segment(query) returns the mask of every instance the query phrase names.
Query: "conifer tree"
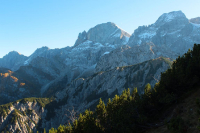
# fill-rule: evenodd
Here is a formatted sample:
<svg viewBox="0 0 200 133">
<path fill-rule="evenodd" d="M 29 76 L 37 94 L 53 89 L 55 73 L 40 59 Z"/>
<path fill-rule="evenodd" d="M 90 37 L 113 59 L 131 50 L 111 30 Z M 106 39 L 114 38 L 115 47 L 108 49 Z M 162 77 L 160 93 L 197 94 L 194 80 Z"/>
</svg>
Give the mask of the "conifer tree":
<svg viewBox="0 0 200 133">
<path fill-rule="evenodd" d="M 100 121 L 101 126 L 102 125 L 105 125 L 106 121 L 106 108 L 104 103 L 100 97 L 99 104 L 97 106 L 95 112 L 96 110 L 97 117 Z"/>
<path fill-rule="evenodd" d="M 64 127 L 61 125 L 60 125 L 57 130 L 58 130 L 58 133 L 64 133 Z"/>
<path fill-rule="evenodd" d="M 44 129 L 44 133 L 46 133 L 45 127 Z"/>
<path fill-rule="evenodd" d="M 148 83 L 145 87 L 145 89 L 144 90 L 146 95 L 150 95 L 149 94 L 151 90 L 151 85 Z"/>
</svg>

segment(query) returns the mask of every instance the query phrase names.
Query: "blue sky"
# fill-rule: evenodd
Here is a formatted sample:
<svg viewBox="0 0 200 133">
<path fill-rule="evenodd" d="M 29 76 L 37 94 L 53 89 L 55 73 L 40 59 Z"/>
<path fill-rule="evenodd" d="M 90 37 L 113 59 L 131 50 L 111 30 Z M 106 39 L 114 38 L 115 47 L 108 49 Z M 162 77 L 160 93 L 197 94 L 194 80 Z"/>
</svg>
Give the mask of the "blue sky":
<svg viewBox="0 0 200 133">
<path fill-rule="evenodd" d="M 131 34 L 133 33 L 135 29 L 139 26 L 152 24 L 157 20 L 159 16 L 165 13 L 173 11 L 182 10 L 185 14 L 188 19 L 200 16 L 199 8 L 200 0 L 128 0 L 58 0 L 0 0 L 0 58 L 1 58 L 8 53 L 13 50 L 25 55 L 28 56 L 34 52 L 38 48 L 43 46 L 47 46 L 52 49 L 57 48 L 62 48 L 68 46 L 73 46 L 78 36 L 78 33 L 84 31 L 84 30 L 88 31 L 92 27 L 98 24 L 108 22 L 113 22 L 126 31 Z"/>
</svg>

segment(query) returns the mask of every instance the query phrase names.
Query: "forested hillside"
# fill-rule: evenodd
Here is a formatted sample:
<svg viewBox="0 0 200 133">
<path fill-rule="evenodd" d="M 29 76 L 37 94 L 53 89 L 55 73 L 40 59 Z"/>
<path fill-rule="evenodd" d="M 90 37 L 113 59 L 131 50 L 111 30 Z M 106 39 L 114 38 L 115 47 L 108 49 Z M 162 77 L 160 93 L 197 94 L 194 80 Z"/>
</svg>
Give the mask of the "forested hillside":
<svg viewBox="0 0 200 133">
<path fill-rule="evenodd" d="M 133 132 L 143 132 L 151 128 L 161 126 L 167 123 L 168 127 L 168 130 L 172 132 L 187 132 L 189 126 L 184 125 L 188 123 L 184 123 L 182 118 L 177 115 L 172 116 L 169 120 L 161 114 L 164 112 L 192 92 L 199 91 L 194 89 L 200 86 L 199 80 L 200 82 L 200 44 L 194 44 L 193 50 L 190 50 L 181 57 L 179 57 L 173 62 L 172 67 L 165 72 L 161 74 L 161 78 L 154 88 L 151 88 L 150 84 L 147 84 L 145 88 L 145 93 L 141 95 L 137 94 L 137 89 L 136 87 L 132 93 L 129 89 L 123 91 L 123 92 L 120 96 L 116 95 L 113 99 L 109 99 L 106 105 L 100 98 L 99 103 L 96 107 L 95 111 L 91 111 L 87 110 L 82 114 L 80 114 L 78 119 L 73 123 L 66 126 L 61 126 L 57 129 L 53 129 L 49 130 L 49 133 L 58 133 L 71 132 L 75 133 L 84 132 Z M 199 106 L 199 102 L 197 99 L 197 103 Z M 157 122 L 158 120 L 162 120 L 158 123 Z"/>
</svg>

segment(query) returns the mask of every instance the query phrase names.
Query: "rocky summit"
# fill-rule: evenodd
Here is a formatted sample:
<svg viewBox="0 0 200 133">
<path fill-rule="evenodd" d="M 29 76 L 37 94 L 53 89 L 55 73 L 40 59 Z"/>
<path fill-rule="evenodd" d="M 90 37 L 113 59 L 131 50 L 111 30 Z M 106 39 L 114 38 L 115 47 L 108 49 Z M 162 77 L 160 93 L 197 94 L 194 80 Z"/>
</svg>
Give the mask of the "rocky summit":
<svg viewBox="0 0 200 133">
<path fill-rule="evenodd" d="M 117 94 L 121 94 L 123 90 L 128 88 L 132 91 L 137 86 L 139 94 L 144 94 L 144 86 L 149 82 L 153 87 L 160 77 L 160 73 L 168 69 L 171 65 L 172 61 L 183 54 L 196 43 L 200 43 L 200 18 L 187 19 L 182 11 L 174 11 L 169 13 L 165 13 L 158 18 L 155 23 L 147 26 L 139 26 L 131 35 L 120 28 L 116 24 L 109 22 L 97 25 L 87 31 L 80 32 L 77 39 L 72 47 L 67 47 L 59 49 L 50 49 L 47 47 L 38 48 L 34 53 L 27 57 L 13 51 L 0 59 L 0 97 L 2 101 L 0 104 L 11 103 L 0 106 L 0 130 L 4 131 L 21 132 L 36 131 L 44 128 L 48 129 L 52 127 L 57 127 L 61 124 L 65 124 L 69 119 L 67 115 L 72 108 L 79 112 L 83 112 L 84 110 L 89 108 L 93 111 L 100 97 L 105 101 Z M 38 97 L 37 99 L 24 99 L 28 97 Z M 48 97 L 52 99 L 40 99 L 39 97 Z M 7 121 L 13 118 L 12 124 Z M 18 99 L 22 100 L 15 102 Z"/>
</svg>

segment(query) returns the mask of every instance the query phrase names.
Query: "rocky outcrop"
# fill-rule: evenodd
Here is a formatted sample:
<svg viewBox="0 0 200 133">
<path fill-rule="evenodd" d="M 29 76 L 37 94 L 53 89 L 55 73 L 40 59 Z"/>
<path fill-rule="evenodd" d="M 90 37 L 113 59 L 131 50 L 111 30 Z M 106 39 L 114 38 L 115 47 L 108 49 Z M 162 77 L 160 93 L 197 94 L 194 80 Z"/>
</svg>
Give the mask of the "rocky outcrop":
<svg viewBox="0 0 200 133">
<path fill-rule="evenodd" d="M 0 106 L 0 131 L 6 132 L 7 131 L 15 133 L 25 133 L 32 132 L 36 133 L 37 131 L 37 129 L 35 129 L 39 126 L 42 126 L 41 119 L 44 119 L 45 116 L 47 111 L 46 112 L 42 104 L 45 104 L 40 101 L 46 101 L 46 103 L 49 103 L 48 99 L 39 99 L 34 98 L 30 99 L 25 99 L 17 101 L 13 103 L 5 104 L 7 105 Z"/>
</svg>

